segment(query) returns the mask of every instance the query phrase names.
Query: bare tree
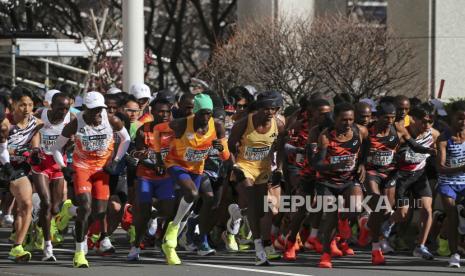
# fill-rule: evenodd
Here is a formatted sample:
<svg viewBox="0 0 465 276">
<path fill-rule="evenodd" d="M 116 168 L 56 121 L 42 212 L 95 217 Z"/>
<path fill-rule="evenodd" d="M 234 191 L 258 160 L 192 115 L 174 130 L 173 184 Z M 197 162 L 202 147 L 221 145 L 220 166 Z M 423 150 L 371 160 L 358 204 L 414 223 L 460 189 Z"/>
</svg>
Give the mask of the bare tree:
<svg viewBox="0 0 465 276">
<path fill-rule="evenodd" d="M 203 75 L 213 83 L 217 89 L 223 92 L 236 85 L 252 84 L 261 89 L 276 89 L 284 93 L 289 103 L 295 104 L 300 95 L 310 92 L 319 91 L 331 94 L 346 92 L 351 93 L 355 98 L 368 97 L 402 91 L 408 89 L 417 73 L 412 61 L 415 54 L 405 41 L 397 38 L 392 32 L 377 24 L 363 25 L 344 16 L 317 18 L 311 22 L 304 19 L 296 19 L 288 20 L 284 18 L 270 22 L 254 22 L 239 31 L 226 43 L 217 48 L 213 55 L 212 60 L 204 70 Z"/>
</svg>

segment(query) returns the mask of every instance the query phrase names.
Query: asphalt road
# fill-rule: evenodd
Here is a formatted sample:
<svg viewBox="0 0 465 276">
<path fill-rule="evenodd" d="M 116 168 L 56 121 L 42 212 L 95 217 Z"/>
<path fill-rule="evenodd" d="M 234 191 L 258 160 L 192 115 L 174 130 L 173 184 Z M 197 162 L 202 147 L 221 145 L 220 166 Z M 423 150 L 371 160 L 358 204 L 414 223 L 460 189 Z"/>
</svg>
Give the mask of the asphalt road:
<svg viewBox="0 0 465 276">
<path fill-rule="evenodd" d="M 465 267 L 458 269 L 446 268 L 447 258 L 439 258 L 433 261 L 425 261 L 412 256 L 407 252 L 400 253 L 394 256 L 387 256 L 387 266 L 375 267 L 371 265 L 370 251 L 356 251 L 356 256 L 340 258 L 333 260 L 334 269 L 321 269 L 316 267 L 319 259 L 318 255 L 310 253 L 300 253 L 296 262 L 275 261 L 270 267 L 254 267 L 254 257 L 253 252 L 249 252 L 234 254 L 219 251 L 215 256 L 201 257 L 191 253 L 183 252 L 179 254 L 184 264 L 177 266 L 169 266 L 165 264 L 163 257 L 157 249 L 145 250 L 141 254 L 142 260 L 137 263 L 126 263 L 126 256 L 130 248 L 123 232 L 118 231 L 115 237 L 117 241 L 115 244 L 117 251 L 115 255 L 107 257 L 97 256 L 94 252 L 89 252 L 88 257 L 91 267 L 87 269 L 78 269 L 72 268 L 72 262 L 74 245 L 71 236 L 67 236 L 63 247 L 54 249 L 58 261 L 54 263 L 45 263 L 40 261 L 42 252 L 34 252 L 32 261 L 27 264 L 16 264 L 7 259 L 10 246 L 8 242 L 9 229 L 0 228 L 0 275 L 18 276 L 41 275 L 89 275 L 96 276 L 110 275 L 114 276 L 157 275 L 177 276 L 186 275 L 192 276 L 231 275 L 246 275 L 251 276 L 260 275 L 264 276 L 269 275 L 303 276 L 316 275 L 346 275 L 350 276 L 377 275 L 464 275 Z M 461 264 L 465 266 L 465 261 Z"/>
</svg>

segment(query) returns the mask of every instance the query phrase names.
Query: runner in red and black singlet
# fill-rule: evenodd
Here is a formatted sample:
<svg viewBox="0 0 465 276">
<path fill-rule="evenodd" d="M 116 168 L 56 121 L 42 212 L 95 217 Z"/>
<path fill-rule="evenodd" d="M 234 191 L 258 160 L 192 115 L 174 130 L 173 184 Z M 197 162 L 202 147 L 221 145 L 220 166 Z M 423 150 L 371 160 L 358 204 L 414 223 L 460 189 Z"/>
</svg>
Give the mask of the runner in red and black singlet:
<svg viewBox="0 0 465 276">
<path fill-rule="evenodd" d="M 340 220 L 348 224 L 348 218 L 356 216 L 361 210 L 361 202 L 363 194 L 359 181 L 364 181 L 364 171 L 362 155 L 367 149 L 367 143 L 368 133 L 367 128 L 354 124 L 354 106 L 348 103 L 341 103 L 334 108 L 335 119 L 334 126 L 323 131 L 320 135 L 318 141 L 318 151 L 316 157 L 313 161 L 313 165 L 317 171 L 317 178 L 318 182 L 316 189 L 319 200 L 323 196 L 330 196 L 334 197 L 343 196 L 345 205 L 349 204 L 356 204 L 350 208 L 351 212 L 342 212 L 339 214 Z M 354 254 L 345 240 L 351 233 L 340 232 L 341 239 L 340 250 L 337 247 L 336 243 L 333 239 L 334 230 L 338 222 L 338 210 L 331 211 L 325 210 L 327 215 L 325 222 L 325 227 L 322 232 L 323 248 L 323 254 L 320 260 L 319 267 L 326 268 L 332 268 L 331 256 L 340 256 L 346 253 L 347 255 Z"/>
</svg>

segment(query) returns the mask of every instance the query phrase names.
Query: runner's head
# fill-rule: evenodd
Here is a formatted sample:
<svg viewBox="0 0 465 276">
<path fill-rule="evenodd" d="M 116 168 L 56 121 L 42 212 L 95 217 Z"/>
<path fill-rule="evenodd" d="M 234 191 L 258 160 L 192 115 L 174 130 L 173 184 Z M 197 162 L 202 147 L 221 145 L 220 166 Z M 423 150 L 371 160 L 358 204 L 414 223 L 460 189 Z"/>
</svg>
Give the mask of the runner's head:
<svg viewBox="0 0 465 276">
<path fill-rule="evenodd" d="M 335 121 L 335 125 L 334 123 L 335 128 L 341 131 L 347 131 L 351 129 L 354 123 L 355 116 L 354 111 L 354 106 L 346 101 L 335 106 L 334 111 Z"/>
<path fill-rule="evenodd" d="M 404 119 L 407 114 L 409 114 L 410 109 L 411 107 L 410 102 L 408 97 L 401 95 L 399 95 L 395 97 L 395 102 L 397 114 L 397 120 L 401 120 Z"/>
<path fill-rule="evenodd" d="M 104 96 L 100 93 L 95 91 L 87 92 L 83 100 L 83 104 L 85 108 L 84 111 L 86 116 L 96 125 L 101 124 L 102 120 L 102 114 L 101 114 L 103 109 L 106 108 Z"/>
<path fill-rule="evenodd" d="M 258 94 L 256 102 L 256 106 L 257 106 L 259 112 L 260 112 L 269 120 L 273 119 L 278 111 L 283 105 L 283 100 L 282 96 L 279 92 L 272 90 L 270 91 L 266 91 L 259 94 Z"/>
<path fill-rule="evenodd" d="M 60 119 L 64 119 L 68 112 L 69 112 L 71 105 L 70 99 L 69 98 L 66 94 L 62 93 L 57 93 L 52 97 L 51 104 L 51 108 L 53 117 Z"/>
<path fill-rule="evenodd" d="M 132 85 L 130 89 L 130 94 L 134 96 L 139 106 L 139 110 L 144 110 L 148 105 L 151 97 L 151 93 L 150 89 L 146 84 L 142 83 L 139 83 Z"/>
<path fill-rule="evenodd" d="M 158 91 L 156 98 L 150 103 L 152 116 L 153 116 L 155 123 L 160 123 L 169 121 L 171 117 L 171 108 L 175 101 L 175 98 L 172 92 L 168 90 L 163 90 L 159 92 Z"/>
<path fill-rule="evenodd" d="M 133 95 L 129 95 L 126 100 L 125 107 L 125 112 L 129 118 L 129 119 L 131 123 L 137 121 L 141 114 L 141 111 L 140 106 L 137 100 Z"/>
<path fill-rule="evenodd" d="M 394 124 L 396 116 L 396 108 L 394 104 L 387 102 L 383 102 L 377 106 L 376 113 L 378 119 L 377 121 L 378 125 L 382 128 L 387 128 L 391 125 Z"/>
<path fill-rule="evenodd" d="M 31 115 L 32 115 L 34 106 L 33 97 L 33 95 L 31 91 L 26 88 L 17 86 L 13 89 L 11 97 L 12 99 L 13 113 L 17 115 L 17 116 L 21 116 L 25 117 Z"/>
<path fill-rule="evenodd" d="M 203 94 L 199 94 L 194 97 L 194 106 L 193 111 L 195 115 L 195 119 L 203 126 L 207 125 L 213 113 L 213 104 L 212 100 L 209 95 Z"/>
<path fill-rule="evenodd" d="M 48 90 L 45 94 L 43 102 L 43 106 L 47 108 L 51 108 L 50 107 L 52 103 L 53 96 L 56 94 L 61 93 L 61 91 L 54 89 L 50 90 Z"/>
<path fill-rule="evenodd" d="M 232 88 L 228 91 L 229 99 L 230 97 L 229 101 L 234 104 L 233 105 L 237 113 L 238 112 L 245 111 L 248 107 L 251 102 L 253 102 L 253 97 L 250 93 L 245 87 L 241 86 L 237 86 Z"/>
<path fill-rule="evenodd" d="M 370 123 L 372 118 L 372 114 L 371 107 L 368 103 L 364 102 L 358 102 L 355 106 L 355 122 L 360 125 L 367 127 Z"/>
<path fill-rule="evenodd" d="M 318 125 L 322 125 L 326 123 L 327 123 L 328 118 L 332 118 L 332 111 L 330 103 L 327 100 L 323 99 L 315 99 L 317 100 L 310 101 L 307 107 L 307 111 L 310 112 L 311 117 Z"/>
<path fill-rule="evenodd" d="M 464 131 L 465 129 L 465 101 L 461 100 L 462 101 L 457 101 L 451 104 L 451 127 L 457 131 Z"/>
<path fill-rule="evenodd" d="M 433 117 L 434 109 L 428 104 L 422 104 L 422 105 L 415 107 L 410 110 L 409 114 L 412 118 L 413 122 L 411 123 L 412 127 L 422 132 L 424 132 L 431 128 L 434 122 L 434 115 Z"/>
<path fill-rule="evenodd" d="M 185 117 L 189 116 L 193 114 L 194 104 L 194 95 L 189 93 L 188 93 L 181 95 L 178 106 L 179 106 L 180 117 Z"/>
<path fill-rule="evenodd" d="M 106 94 L 105 97 L 105 103 L 107 106 L 107 111 L 109 115 L 114 115 L 117 111 L 121 112 L 122 110 L 121 97 L 116 94 Z"/>
</svg>

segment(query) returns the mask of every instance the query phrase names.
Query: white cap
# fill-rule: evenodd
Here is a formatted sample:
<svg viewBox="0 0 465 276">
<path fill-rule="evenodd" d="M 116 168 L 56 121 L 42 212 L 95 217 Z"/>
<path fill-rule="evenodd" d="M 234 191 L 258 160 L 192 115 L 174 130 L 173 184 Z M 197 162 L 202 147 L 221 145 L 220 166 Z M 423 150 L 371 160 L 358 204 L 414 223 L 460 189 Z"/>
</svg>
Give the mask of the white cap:
<svg viewBox="0 0 465 276">
<path fill-rule="evenodd" d="M 80 96 L 76 96 L 75 99 L 74 104 L 73 106 L 77 108 L 78 107 L 82 107 L 83 103 L 83 98 Z"/>
<path fill-rule="evenodd" d="M 55 94 L 60 93 L 61 93 L 61 91 L 54 89 L 50 90 L 49 90 L 45 93 L 44 100 L 44 101 L 49 103 L 50 104 L 52 103 L 52 99 Z"/>
<path fill-rule="evenodd" d="M 130 89 L 130 94 L 134 95 L 135 98 L 139 100 L 139 99 L 146 98 L 151 98 L 151 93 L 150 89 L 146 84 L 142 83 L 136 83 L 138 84 L 133 84 Z"/>
<path fill-rule="evenodd" d="M 447 112 L 444 107 L 444 103 L 439 99 L 431 99 L 430 102 L 434 107 L 436 111 L 439 116 L 447 116 Z"/>
<path fill-rule="evenodd" d="M 98 107 L 102 107 L 106 108 L 104 97 L 101 93 L 95 91 L 91 91 L 86 94 L 84 98 L 83 105 L 84 105 L 89 109 L 93 109 Z"/>
<path fill-rule="evenodd" d="M 116 87 L 111 87 L 111 88 L 107 90 L 106 94 L 117 94 L 122 92 L 122 90 Z"/>
<path fill-rule="evenodd" d="M 367 104 L 371 107 L 371 111 L 374 112 L 376 112 L 376 105 L 375 101 L 369 98 L 364 98 L 359 101 L 359 102 L 363 102 Z"/>
</svg>

